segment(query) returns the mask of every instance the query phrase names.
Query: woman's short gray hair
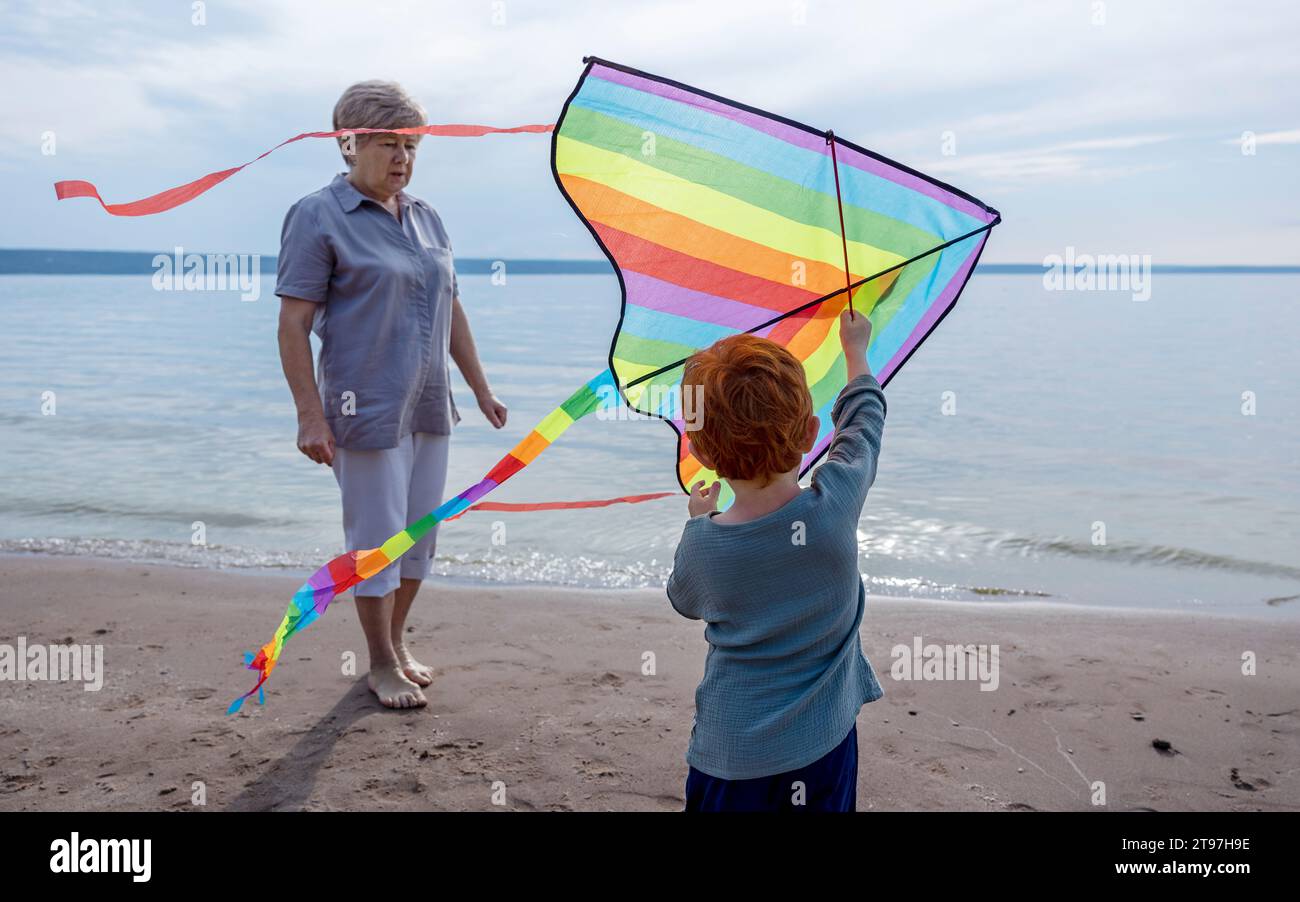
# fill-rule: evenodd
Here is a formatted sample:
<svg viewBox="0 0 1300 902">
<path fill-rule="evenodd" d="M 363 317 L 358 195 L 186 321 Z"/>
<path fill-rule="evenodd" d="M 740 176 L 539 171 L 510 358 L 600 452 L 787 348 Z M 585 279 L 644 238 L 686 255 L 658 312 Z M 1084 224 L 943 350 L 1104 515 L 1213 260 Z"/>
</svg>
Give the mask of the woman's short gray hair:
<svg viewBox="0 0 1300 902">
<path fill-rule="evenodd" d="M 423 107 L 396 82 L 380 80 L 368 80 L 353 84 L 345 90 L 335 105 L 333 113 L 333 130 L 368 128 L 392 129 L 426 125 L 426 113 Z M 358 143 L 364 143 L 369 134 L 353 136 Z M 351 167 L 353 161 L 344 153 L 345 162 Z M 339 142 L 342 150 L 346 138 L 340 137 Z"/>
</svg>

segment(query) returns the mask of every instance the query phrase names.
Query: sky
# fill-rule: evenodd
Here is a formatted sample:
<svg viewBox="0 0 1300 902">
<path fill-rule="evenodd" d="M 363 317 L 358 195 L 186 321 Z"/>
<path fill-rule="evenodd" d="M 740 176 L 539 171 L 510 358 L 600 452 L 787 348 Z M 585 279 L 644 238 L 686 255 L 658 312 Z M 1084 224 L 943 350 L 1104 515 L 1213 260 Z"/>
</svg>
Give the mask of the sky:
<svg viewBox="0 0 1300 902">
<path fill-rule="evenodd" d="M 91 200 L 54 201 L 53 181 L 92 180 L 109 203 L 133 200 L 243 162 L 298 132 L 329 128 L 333 103 L 348 84 L 373 77 L 398 80 L 424 104 L 432 122 L 507 125 L 555 122 L 590 53 L 823 128 L 956 186 L 1000 210 L 1004 220 L 983 254 L 986 262 L 1039 262 L 1072 246 L 1078 253 L 1149 254 L 1154 264 L 1300 264 L 1300 7 L 1291 2 L 1180 2 L 1096 0 L 845 2 L 766 0 L 735 2 L 464 0 L 460 2 L 310 2 L 225 0 L 115 3 L 7 0 L 0 8 L 0 189 L 8 215 L 0 219 L 0 246 L 276 254 L 283 213 L 298 198 L 326 184 L 343 166 L 333 142 L 315 139 L 284 147 L 194 202 L 169 213 L 132 219 L 108 216 Z M 553 185 L 545 134 L 423 139 L 410 191 L 438 208 L 459 257 L 600 259 L 600 252 Z M 1243 153 L 1244 134 L 1253 135 L 1253 153 Z"/>
</svg>

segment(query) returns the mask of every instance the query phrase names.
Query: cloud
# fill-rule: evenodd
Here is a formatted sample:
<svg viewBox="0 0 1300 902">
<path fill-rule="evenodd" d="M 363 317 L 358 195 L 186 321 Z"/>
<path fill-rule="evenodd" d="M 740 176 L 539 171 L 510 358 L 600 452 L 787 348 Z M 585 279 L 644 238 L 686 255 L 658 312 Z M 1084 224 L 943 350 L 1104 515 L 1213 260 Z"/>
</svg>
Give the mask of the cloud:
<svg viewBox="0 0 1300 902">
<path fill-rule="evenodd" d="M 1259 133 L 1254 134 L 1254 140 L 1256 144 L 1267 145 L 1277 145 L 1300 144 L 1300 129 Z M 1242 137 L 1223 139 L 1220 143 L 1225 144 L 1238 145 L 1242 144 Z"/>
<path fill-rule="evenodd" d="M 161 0 L 111 5 L 63 0 L 6 4 L 0 12 L 0 83 L 5 84 L 0 130 L 0 185 L 27 205 L 13 222 L 42 222 L 52 177 L 95 178 L 114 200 L 141 195 L 243 161 L 298 131 L 325 127 L 338 93 L 355 80 L 378 77 L 399 79 L 423 102 L 435 122 L 527 123 L 555 121 L 588 53 L 632 65 L 823 128 L 950 181 L 996 205 L 998 191 L 1013 191 L 1038 230 L 1075 230 L 1079 212 L 1099 202 L 1089 186 L 1123 179 L 1134 201 L 1188 223 L 1203 219 L 1207 204 L 1251 203 L 1266 220 L 1281 215 L 1298 177 L 1288 170 L 1223 170 L 1205 145 L 1262 125 L 1280 127 L 1257 135 L 1258 144 L 1300 144 L 1298 130 L 1286 130 L 1300 73 L 1300 9 L 1281 0 L 1230 7 L 1208 0 L 1178 4 L 1108 3 L 1105 25 L 1092 25 L 1093 4 L 1079 0 L 875 3 L 786 0 L 608 3 L 599 0 L 321 3 L 284 0 L 207 0 L 205 26 L 192 25 L 190 3 Z M 586 235 L 559 243 L 570 214 L 550 189 L 543 142 L 484 142 L 471 148 L 447 144 L 427 153 L 419 188 L 460 215 L 457 231 L 495 254 L 498 242 L 516 242 L 533 254 L 590 252 Z M 234 210 L 243 185 L 263 185 L 268 192 L 304 191 L 334 159 L 323 151 L 296 144 L 225 188 L 231 213 L 217 199 L 193 214 L 195 231 L 226 230 L 216 241 L 274 243 L 278 224 L 251 229 Z M 84 227 L 86 247 L 103 239 L 93 224 L 66 211 L 49 221 L 47 241 L 73 241 L 66 229 Z M 187 214 L 166 223 L 119 224 L 114 234 L 139 243 Z M 1295 256 L 1281 231 L 1256 251 L 1272 258 Z M 1140 178 L 1176 166 L 1177 180 L 1203 189 L 1182 195 L 1169 189 L 1175 179 Z M 40 135 L 51 129 L 58 135 L 59 160 L 40 159 Z M 943 133 L 956 133 L 959 156 L 940 156 Z M 509 207 L 513 229 L 502 228 L 497 211 Z M 1097 218 L 1096 230 L 1114 227 L 1110 216 Z M 10 240 L 35 240 L 12 226 Z M 1017 227 L 1009 214 L 1003 243 Z"/>
<path fill-rule="evenodd" d="M 1084 177 L 1092 183 L 1126 178 L 1167 168 L 1172 164 L 1168 162 L 1126 162 L 1104 161 L 1102 154 L 1089 152 L 1121 151 L 1151 146 L 1173 140 L 1174 135 L 1150 134 L 1083 139 L 1038 147 L 1011 149 L 999 152 L 945 157 L 925 164 L 926 171 L 939 175 L 962 174 L 976 176 L 1005 187 L 1032 181 L 1067 181 Z"/>
<path fill-rule="evenodd" d="M 408 84 L 435 114 L 526 121 L 554 118 L 585 53 L 594 52 L 864 139 L 933 143 L 935 130 L 953 129 L 986 143 L 1128 127 L 1141 121 L 1185 122 L 1214 114 L 1243 119 L 1287 98 L 1300 67 L 1293 52 L 1296 16 L 1283 5 L 1281 26 L 1261 7 L 1252 15 L 1229 15 L 1212 3 L 1187 3 L 1173 20 L 1155 6 L 1109 4 L 1106 26 L 1091 25 L 1091 4 L 997 0 L 980 4 L 895 5 L 765 0 L 723 3 L 663 2 L 650 4 L 568 3 L 324 3 L 215 0 L 206 4 L 207 25 L 193 26 L 188 2 L 128 7 L 67 2 L 13 7 L 0 20 L 9 32 L 2 74 L 18 89 L 17 107 L 0 126 L 0 138 L 25 137 L 50 110 L 64 110 L 81 122 L 88 139 L 115 146 L 114 135 L 158 134 L 160 112 L 174 125 L 193 116 L 225 115 L 231 121 L 249 107 L 281 110 L 288 132 L 317 125 L 344 86 L 363 77 L 394 77 Z"/>
</svg>

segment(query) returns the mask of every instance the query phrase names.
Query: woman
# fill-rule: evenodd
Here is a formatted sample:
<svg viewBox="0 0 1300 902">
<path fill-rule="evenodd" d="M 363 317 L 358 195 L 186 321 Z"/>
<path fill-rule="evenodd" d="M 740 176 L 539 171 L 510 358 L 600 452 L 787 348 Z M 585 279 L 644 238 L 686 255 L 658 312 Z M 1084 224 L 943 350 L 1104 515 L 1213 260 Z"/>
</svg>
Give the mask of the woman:
<svg viewBox="0 0 1300 902">
<path fill-rule="evenodd" d="M 283 369 L 298 411 L 298 449 L 315 462 L 331 466 L 341 490 L 346 546 L 351 549 L 374 548 L 442 503 L 451 428 L 460 418 L 451 395 L 448 356 L 455 362 L 489 422 L 500 429 L 508 412 L 488 386 L 458 294 L 450 243 L 438 214 L 426 203 L 403 192 L 412 175 L 418 136 L 372 133 L 339 139 L 348 171 L 292 206 L 284 218 L 276 292 L 282 298 L 278 341 Z M 369 687 L 383 705 L 396 709 L 426 705 L 421 688 L 432 683 L 432 670 L 414 658 L 404 643 L 405 620 L 423 579 L 429 574 L 436 541 L 436 528 L 392 566 L 354 587 L 355 602 L 370 654 Z M 392 129 L 425 125 L 425 111 L 396 83 L 369 80 L 347 88 L 334 108 L 333 129 Z M 321 338 L 318 380 L 313 374 L 310 332 Z"/>
</svg>

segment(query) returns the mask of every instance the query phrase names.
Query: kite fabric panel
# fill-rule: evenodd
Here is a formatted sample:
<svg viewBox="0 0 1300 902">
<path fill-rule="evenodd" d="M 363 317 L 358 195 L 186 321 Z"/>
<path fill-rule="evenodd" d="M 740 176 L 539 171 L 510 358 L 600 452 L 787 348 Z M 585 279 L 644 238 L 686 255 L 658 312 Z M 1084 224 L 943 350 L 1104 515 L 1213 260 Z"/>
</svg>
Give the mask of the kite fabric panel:
<svg viewBox="0 0 1300 902">
<path fill-rule="evenodd" d="M 823 429 L 800 469 L 804 476 L 829 446 L 833 429 L 830 411 L 846 379 L 837 318 L 847 305 L 850 282 L 854 309 L 868 313 L 873 326 L 867 361 L 885 385 L 955 304 L 1000 214 L 968 195 L 826 132 L 665 79 L 590 57 L 587 68 L 565 106 L 552 137 L 552 165 L 557 184 L 617 270 L 623 293 L 622 317 L 610 351 L 610 367 L 629 406 L 668 421 L 678 433 L 677 477 L 682 487 L 718 478 L 691 455 L 679 390 L 685 358 L 721 338 L 747 331 L 779 342 L 801 360 Z"/>
</svg>

